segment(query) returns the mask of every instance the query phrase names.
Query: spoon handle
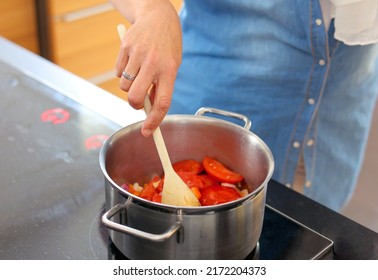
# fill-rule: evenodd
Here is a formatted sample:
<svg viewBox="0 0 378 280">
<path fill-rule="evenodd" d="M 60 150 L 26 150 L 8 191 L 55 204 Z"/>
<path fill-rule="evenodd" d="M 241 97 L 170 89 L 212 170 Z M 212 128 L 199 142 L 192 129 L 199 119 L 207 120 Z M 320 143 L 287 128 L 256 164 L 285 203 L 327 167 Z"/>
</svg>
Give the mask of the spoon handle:
<svg viewBox="0 0 378 280">
<path fill-rule="evenodd" d="M 152 135 L 158 152 L 159 156 L 161 160 L 164 171 L 166 173 L 172 169 L 173 169 L 165 143 L 164 139 L 161 132 L 160 127 L 157 127 L 153 133 Z M 144 101 L 144 109 L 147 115 L 150 112 L 152 107 L 150 99 L 148 94 L 146 94 Z"/>
</svg>

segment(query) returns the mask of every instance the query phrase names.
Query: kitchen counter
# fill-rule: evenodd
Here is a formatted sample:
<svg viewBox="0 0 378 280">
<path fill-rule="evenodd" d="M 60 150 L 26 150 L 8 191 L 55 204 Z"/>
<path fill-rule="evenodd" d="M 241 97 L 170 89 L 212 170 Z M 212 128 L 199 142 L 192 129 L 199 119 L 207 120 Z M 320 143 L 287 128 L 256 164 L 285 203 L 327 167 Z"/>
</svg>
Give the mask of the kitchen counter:
<svg viewBox="0 0 378 280">
<path fill-rule="evenodd" d="M 104 212 L 104 179 L 99 167 L 98 156 L 101 145 L 110 135 L 122 127 L 144 119 L 144 113 L 133 109 L 124 101 L 78 77 L 0 37 L 0 145 L 0 259 L 117 259 L 126 257 L 120 256 L 99 219 Z M 351 220 L 295 192 L 272 180 L 268 186 L 266 215 L 260 243 L 260 259 L 378 259 L 378 234 Z M 299 232 L 295 238 L 295 244 L 290 247 L 284 237 L 287 224 Z M 302 252 L 310 252 L 318 245 L 308 240 L 318 240 L 326 244 L 327 251 L 319 255 L 306 255 Z M 283 223 L 278 223 L 271 218 L 278 215 Z M 302 232 L 306 232 L 313 239 L 304 238 Z"/>
</svg>

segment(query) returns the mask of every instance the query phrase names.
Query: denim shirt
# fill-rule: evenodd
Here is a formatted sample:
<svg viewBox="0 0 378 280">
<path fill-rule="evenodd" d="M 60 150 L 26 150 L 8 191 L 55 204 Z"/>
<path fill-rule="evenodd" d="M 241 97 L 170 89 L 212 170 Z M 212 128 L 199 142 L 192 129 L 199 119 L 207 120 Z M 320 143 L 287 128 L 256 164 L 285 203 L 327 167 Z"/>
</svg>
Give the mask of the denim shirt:
<svg viewBox="0 0 378 280">
<path fill-rule="evenodd" d="M 301 153 L 303 153 L 306 176 L 304 191 L 305 195 L 335 210 L 340 210 L 350 197 L 354 189 L 360 170 L 378 90 L 378 45 L 348 46 L 333 38 L 334 29 L 332 23 L 327 34 L 323 22 L 321 8 L 318 0 L 266 0 L 262 1 L 242 0 L 186 0 L 180 15 L 183 29 L 183 59 L 176 82 L 170 114 L 193 114 L 201 107 L 212 107 L 243 114 L 252 120 L 252 130 L 271 148 L 275 162 L 274 179 L 291 188 Z"/>
</svg>

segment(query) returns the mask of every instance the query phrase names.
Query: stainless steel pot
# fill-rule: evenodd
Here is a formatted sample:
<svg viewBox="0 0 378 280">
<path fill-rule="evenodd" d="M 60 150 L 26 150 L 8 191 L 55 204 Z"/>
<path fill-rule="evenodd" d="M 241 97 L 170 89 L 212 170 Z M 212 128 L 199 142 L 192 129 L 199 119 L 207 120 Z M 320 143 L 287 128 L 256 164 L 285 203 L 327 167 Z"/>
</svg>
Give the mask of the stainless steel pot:
<svg viewBox="0 0 378 280">
<path fill-rule="evenodd" d="M 251 123 L 245 116 L 233 113 L 210 108 L 202 108 L 194 115 L 171 115 L 166 117 L 161 128 L 172 163 L 187 158 L 201 161 L 206 155 L 216 158 L 226 165 L 244 175 L 246 182 L 250 186 L 249 195 L 232 202 L 220 205 L 201 207 L 179 207 L 155 203 L 142 199 L 127 192 L 120 186 L 124 183 L 145 182 L 151 179 L 152 175 L 162 175 L 163 170 L 152 138 L 145 138 L 140 133 L 142 122 L 135 123 L 118 131 L 105 142 L 100 152 L 100 166 L 105 177 L 106 211 L 101 220 L 109 230 L 110 237 L 118 249 L 129 258 L 134 259 L 243 259 L 255 248 L 261 233 L 264 214 L 267 183 L 271 177 L 274 169 L 274 161 L 270 150 L 262 140 L 249 130 Z M 235 118 L 244 121 L 244 128 L 228 121 L 203 115 L 208 113 Z"/>
</svg>

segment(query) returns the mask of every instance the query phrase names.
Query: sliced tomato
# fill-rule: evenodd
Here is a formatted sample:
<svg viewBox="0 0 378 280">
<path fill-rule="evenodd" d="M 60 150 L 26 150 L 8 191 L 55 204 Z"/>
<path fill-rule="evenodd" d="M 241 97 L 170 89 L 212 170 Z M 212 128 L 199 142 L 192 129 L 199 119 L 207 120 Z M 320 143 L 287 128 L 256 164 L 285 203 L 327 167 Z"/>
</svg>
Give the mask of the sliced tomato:
<svg viewBox="0 0 378 280">
<path fill-rule="evenodd" d="M 220 185 L 220 182 L 213 177 L 207 174 L 201 174 L 197 176 L 201 179 L 202 183 L 202 186 L 199 187 L 205 188 L 203 187 L 215 186 Z"/>
<path fill-rule="evenodd" d="M 234 188 L 218 186 L 211 186 L 205 188 L 201 190 L 201 195 L 200 202 L 202 206 L 205 206 L 216 205 L 233 201 L 241 197 L 241 196 Z"/>
<path fill-rule="evenodd" d="M 220 162 L 217 160 L 207 156 L 203 158 L 203 165 L 206 172 L 213 177 L 221 182 L 232 183 L 236 183 L 241 181 L 244 179 L 242 175 L 233 171 L 232 171 L 226 167 Z"/>
<path fill-rule="evenodd" d="M 201 176 L 188 172 L 176 172 L 189 188 L 195 187 L 202 188 L 203 186 L 203 182 L 200 177 Z"/>
<path fill-rule="evenodd" d="M 183 160 L 173 164 L 173 169 L 177 172 L 189 172 L 194 174 L 198 174 L 203 171 L 203 167 L 202 163 L 194 160 Z"/>
</svg>

